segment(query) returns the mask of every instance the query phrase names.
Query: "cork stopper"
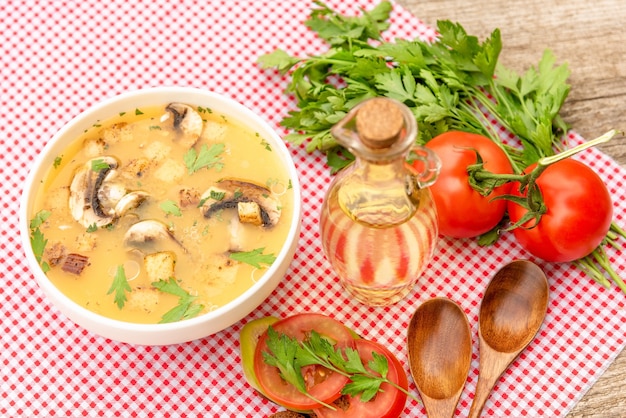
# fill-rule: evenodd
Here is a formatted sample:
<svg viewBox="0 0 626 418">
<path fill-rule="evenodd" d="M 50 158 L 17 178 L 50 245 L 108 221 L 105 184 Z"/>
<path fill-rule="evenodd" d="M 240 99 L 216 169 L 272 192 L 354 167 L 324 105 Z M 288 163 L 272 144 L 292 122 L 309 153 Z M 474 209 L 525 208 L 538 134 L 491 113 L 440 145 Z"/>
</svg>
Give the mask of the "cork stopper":
<svg viewBox="0 0 626 418">
<path fill-rule="evenodd" d="M 356 128 L 362 142 L 367 146 L 373 149 L 378 149 L 389 148 L 400 138 L 404 125 L 403 115 L 399 107 L 393 101 L 382 98 L 376 98 L 368 101 L 359 109 L 356 118 Z"/>
</svg>

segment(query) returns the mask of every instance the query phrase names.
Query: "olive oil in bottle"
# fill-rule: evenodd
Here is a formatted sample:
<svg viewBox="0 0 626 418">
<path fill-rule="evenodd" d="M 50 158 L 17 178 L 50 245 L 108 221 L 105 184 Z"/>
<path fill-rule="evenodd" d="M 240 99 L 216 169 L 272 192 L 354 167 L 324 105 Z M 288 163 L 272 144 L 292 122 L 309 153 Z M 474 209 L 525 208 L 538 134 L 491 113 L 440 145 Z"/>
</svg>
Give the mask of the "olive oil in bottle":
<svg viewBox="0 0 626 418">
<path fill-rule="evenodd" d="M 337 140 L 355 155 L 356 161 L 337 175 L 329 187 L 321 210 L 320 221 L 322 244 L 326 256 L 338 276 L 343 287 L 357 300 L 368 305 L 376 306 L 396 303 L 410 292 L 430 261 L 437 243 L 438 233 L 436 208 L 427 186 L 433 183 L 438 173 L 440 165 L 438 158 L 428 149 L 414 145 L 417 130 L 415 119 L 406 106 L 392 99 L 376 98 L 364 102 L 356 107 L 331 130 Z M 424 170 L 419 172 L 406 162 L 408 158 L 419 160 Z"/>
</svg>

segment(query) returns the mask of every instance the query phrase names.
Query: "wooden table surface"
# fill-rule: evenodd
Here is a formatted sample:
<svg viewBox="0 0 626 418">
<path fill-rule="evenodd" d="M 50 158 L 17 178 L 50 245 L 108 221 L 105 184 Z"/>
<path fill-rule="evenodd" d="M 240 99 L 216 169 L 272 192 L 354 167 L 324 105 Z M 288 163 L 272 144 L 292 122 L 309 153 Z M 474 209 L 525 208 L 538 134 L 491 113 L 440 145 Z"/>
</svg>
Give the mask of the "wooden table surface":
<svg viewBox="0 0 626 418">
<path fill-rule="evenodd" d="M 570 79 L 571 91 L 561 113 L 572 128 L 586 139 L 590 140 L 611 129 L 626 130 L 626 34 L 623 29 L 626 18 L 626 1 L 619 0 L 499 0 L 396 0 L 416 16 L 433 28 L 438 20 L 449 20 L 461 23 L 468 33 L 477 36 L 482 40 L 496 28 L 501 30 L 503 45 L 500 60 L 504 65 L 519 72 L 523 72 L 530 66 L 536 66 L 545 49 L 552 49 L 559 63 L 568 62 L 571 73 Z M 567 417 L 626 417 L 626 349 L 607 370 L 570 413 Z M 602 150 L 626 167 L 626 137 L 619 136 L 603 146 Z"/>
</svg>

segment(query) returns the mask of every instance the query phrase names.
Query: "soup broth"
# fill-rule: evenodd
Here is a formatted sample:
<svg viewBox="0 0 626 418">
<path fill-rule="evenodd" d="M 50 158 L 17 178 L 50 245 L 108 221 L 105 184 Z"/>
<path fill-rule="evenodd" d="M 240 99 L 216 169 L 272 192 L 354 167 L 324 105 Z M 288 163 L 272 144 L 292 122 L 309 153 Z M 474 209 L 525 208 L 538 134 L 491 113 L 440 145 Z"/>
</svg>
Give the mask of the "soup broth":
<svg viewBox="0 0 626 418">
<path fill-rule="evenodd" d="M 206 108 L 171 104 L 150 108 L 130 109 L 105 121 L 98 121 L 57 158 L 40 187 L 32 217 L 45 220 L 38 228 L 46 242 L 40 259 L 51 281 L 68 297 L 93 312 L 126 322 L 151 323 L 176 321 L 211 311 L 231 301 L 253 285 L 278 255 L 289 231 L 293 208 L 291 181 L 279 158 L 263 138 L 240 123 Z"/>
</svg>

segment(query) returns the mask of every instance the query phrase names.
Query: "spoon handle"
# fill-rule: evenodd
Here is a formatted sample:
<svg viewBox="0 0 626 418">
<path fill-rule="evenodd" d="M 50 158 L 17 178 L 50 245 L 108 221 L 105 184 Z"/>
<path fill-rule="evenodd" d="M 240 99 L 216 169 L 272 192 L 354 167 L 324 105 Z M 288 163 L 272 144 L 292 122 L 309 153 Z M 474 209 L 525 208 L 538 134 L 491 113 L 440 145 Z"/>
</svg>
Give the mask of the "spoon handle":
<svg viewBox="0 0 626 418">
<path fill-rule="evenodd" d="M 475 393 L 468 418 L 479 418 L 486 402 L 494 386 L 499 378 L 509 365 L 517 356 L 522 350 L 511 353 L 500 353 L 495 351 L 481 340 L 480 349 L 480 356 L 479 377 Z"/>
<path fill-rule="evenodd" d="M 499 376 L 494 377 L 490 376 L 489 378 L 483 377 L 482 372 L 478 381 L 474 398 L 472 402 L 468 418 L 479 418 L 481 414 L 485 404 L 489 396 L 491 391 L 495 385 L 495 383 Z"/>
</svg>

